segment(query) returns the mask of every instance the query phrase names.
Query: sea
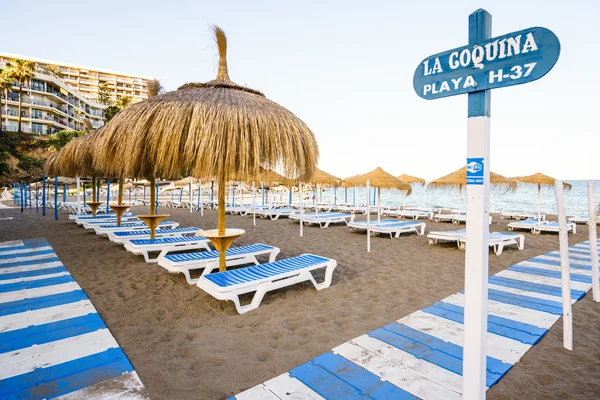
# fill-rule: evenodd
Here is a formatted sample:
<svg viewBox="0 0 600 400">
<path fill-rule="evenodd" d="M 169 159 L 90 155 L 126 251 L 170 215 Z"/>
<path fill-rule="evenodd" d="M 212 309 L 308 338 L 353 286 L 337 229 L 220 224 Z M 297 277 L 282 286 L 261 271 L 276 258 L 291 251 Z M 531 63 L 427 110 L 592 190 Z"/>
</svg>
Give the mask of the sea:
<svg viewBox="0 0 600 400">
<path fill-rule="evenodd" d="M 381 189 L 381 206 L 415 206 L 427 208 L 435 208 L 439 207 L 453 209 L 466 210 L 466 191 L 462 190 L 462 201 L 459 189 L 430 189 L 414 184 L 412 194 L 405 198 L 404 194 L 397 190 Z M 538 192 L 537 185 L 519 184 L 518 189 L 513 192 L 507 192 L 503 190 L 492 188 L 490 195 L 490 212 L 537 212 L 538 204 Z M 565 209 L 568 216 L 587 215 L 588 211 L 588 182 L 593 182 L 595 189 L 595 200 L 596 208 L 600 208 L 600 180 L 588 181 L 576 180 L 574 181 L 566 181 L 572 184 L 572 189 L 564 192 Z M 354 204 L 367 204 L 367 194 L 365 186 L 357 188 L 350 188 L 324 189 L 322 193 L 316 193 L 317 201 L 322 198 L 324 202 L 332 201 L 334 193 L 338 202 Z M 556 196 L 554 187 L 541 187 L 541 212 L 545 214 L 557 214 Z M 370 203 L 375 205 L 372 188 L 369 195 Z"/>
</svg>

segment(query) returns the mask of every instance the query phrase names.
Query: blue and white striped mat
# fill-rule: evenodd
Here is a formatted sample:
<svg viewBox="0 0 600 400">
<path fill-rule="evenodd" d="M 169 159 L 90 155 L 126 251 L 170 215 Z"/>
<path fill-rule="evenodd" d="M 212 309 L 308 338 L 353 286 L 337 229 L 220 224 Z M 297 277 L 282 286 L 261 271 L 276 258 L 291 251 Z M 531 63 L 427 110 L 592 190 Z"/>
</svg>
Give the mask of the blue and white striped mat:
<svg viewBox="0 0 600 400">
<path fill-rule="evenodd" d="M 245 391 L 230 399 L 242 400 L 259 399 L 273 400 L 284 399 L 434 399 L 446 400 L 460 399 L 462 390 L 462 374 L 464 294 L 460 292 L 415 313 L 345 343 L 285 373 Z M 521 262 L 489 278 L 487 353 L 487 386 L 491 388 L 535 344 L 562 315 L 560 268 L 560 254 L 556 251 Z M 582 298 L 592 287 L 589 242 L 570 247 L 571 288 L 573 303 Z"/>
<path fill-rule="evenodd" d="M 66 399 L 92 398 L 97 399 L 117 398 L 122 399 L 145 399 L 149 398 L 143 385 L 132 366 L 86 295 L 61 262 L 45 238 L 0 243 L 0 399 L 40 399 L 60 397 Z"/>
</svg>

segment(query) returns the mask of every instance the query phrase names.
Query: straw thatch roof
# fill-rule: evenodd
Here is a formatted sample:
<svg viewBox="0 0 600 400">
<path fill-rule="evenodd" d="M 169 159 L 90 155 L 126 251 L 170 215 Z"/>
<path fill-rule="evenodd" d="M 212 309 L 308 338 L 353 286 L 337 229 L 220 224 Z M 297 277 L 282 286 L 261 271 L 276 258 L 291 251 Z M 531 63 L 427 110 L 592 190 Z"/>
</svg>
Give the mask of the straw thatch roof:
<svg viewBox="0 0 600 400">
<path fill-rule="evenodd" d="M 94 168 L 92 155 L 94 144 L 98 134 L 103 130 L 101 129 L 93 133 L 87 134 L 74 139 L 69 142 L 59 151 L 53 154 L 47 161 L 45 165 L 45 170 L 46 174 L 51 176 L 60 175 L 71 177 L 82 176 L 103 176 L 102 171 Z"/>
<path fill-rule="evenodd" d="M 332 175 L 323 171 L 318 168 L 315 168 L 315 171 L 311 179 L 306 179 L 300 178 L 303 182 L 321 185 L 339 186 L 342 181 L 342 179 Z"/>
<path fill-rule="evenodd" d="M 521 183 L 536 184 L 540 186 L 554 186 L 556 179 L 541 173 L 532 174 L 534 175 L 511 178 Z M 563 188 L 569 191 L 572 187 L 572 185 L 566 182 L 563 182 Z"/>
<path fill-rule="evenodd" d="M 245 180 L 246 182 L 251 183 L 252 181 L 273 184 L 287 184 L 290 180 L 278 173 L 270 169 L 266 169 L 260 166 L 259 170 L 259 174 L 247 177 Z"/>
<path fill-rule="evenodd" d="M 353 182 L 356 178 L 360 176 L 359 174 L 346 178 L 342 179 L 341 186 L 345 188 L 356 186 Z"/>
<path fill-rule="evenodd" d="M 409 196 L 412 192 L 412 187 L 407 183 L 397 178 L 383 170 L 383 169 L 379 167 L 368 173 L 362 175 L 358 175 L 351 178 L 346 179 L 344 183 L 350 186 L 365 186 L 368 179 L 371 186 L 380 188 L 397 189 L 403 191 Z"/>
<path fill-rule="evenodd" d="M 174 178 L 190 175 L 202 178 L 214 176 L 219 180 L 226 180 L 244 178 L 259 174 L 259 166 L 270 168 L 281 167 L 289 177 L 299 174 L 312 175 L 318 158 L 318 148 L 314 135 L 304 122 L 282 106 L 268 99 L 260 92 L 234 83 L 229 78 L 226 58 L 227 40 L 221 28 L 214 27 L 220 58 L 217 79 L 204 83 L 187 83 L 175 91 L 156 96 L 129 106 L 115 115 L 102 131 L 95 154 L 97 167 L 108 168 L 114 175 Z"/>
<path fill-rule="evenodd" d="M 403 174 L 397 177 L 397 178 L 409 184 L 417 183 L 421 186 L 424 186 L 426 182 L 425 179 L 412 176 L 405 174 Z"/>
<path fill-rule="evenodd" d="M 462 187 L 466 185 L 466 166 L 458 170 L 440 178 L 433 180 L 427 184 L 428 189 L 449 188 L 457 188 L 462 189 Z M 512 191 L 516 190 L 517 186 L 516 180 L 502 176 L 502 175 L 490 172 L 490 184 L 496 187 L 503 188 L 508 191 Z"/>
</svg>

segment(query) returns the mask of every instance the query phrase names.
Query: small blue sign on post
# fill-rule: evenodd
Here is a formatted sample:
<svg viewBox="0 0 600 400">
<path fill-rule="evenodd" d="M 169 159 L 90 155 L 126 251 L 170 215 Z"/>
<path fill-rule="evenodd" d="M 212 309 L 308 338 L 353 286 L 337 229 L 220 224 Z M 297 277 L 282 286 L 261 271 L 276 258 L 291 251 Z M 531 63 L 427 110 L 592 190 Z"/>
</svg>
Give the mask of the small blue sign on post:
<svg viewBox="0 0 600 400">
<path fill-rule="evenodd" d="M 526 83 L 539 79 L 548 73 L 556 63 L 560 54 L 560 43 L 556 35 L 550 30 L 540 27 L 533 27 L 471 44 L 433 55 L 423 60 L 416 69 L 413 79 L 413 85 L 417 94 L 424 99 L 435 99 L 467 93 L 504 87 Z"/>
<path fill-rule="evenodd" d="M 484 158 L 468 158 L 466 168 L 466 185 L 484 185 Z"/>
</svg>

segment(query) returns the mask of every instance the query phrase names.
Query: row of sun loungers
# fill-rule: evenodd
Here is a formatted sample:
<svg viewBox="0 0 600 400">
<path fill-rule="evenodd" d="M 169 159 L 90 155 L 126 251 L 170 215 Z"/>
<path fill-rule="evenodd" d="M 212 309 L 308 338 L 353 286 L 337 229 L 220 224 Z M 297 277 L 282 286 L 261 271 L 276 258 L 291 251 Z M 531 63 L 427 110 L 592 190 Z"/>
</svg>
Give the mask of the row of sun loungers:
<svg viewBox="0 0 600 400">
<path fill-rule="evenodd" d="M 426 224 L 421 222 L 413 221 L 385 220 L 380 221 L 372 221 L 369 225 L 369 231 L 376 235 L 383 234 L 389 234 L 391 238 L 395 237 L 398 238 L 403 233 L 416 233 L 419 235 L 424 235 Z M 367 230 L 367 221 L 353 221 L 346 224 L 355 231 L 363 231 Z"/>
<path fill-rule="evenodd" d="M 115 218 L 113 213 L 102 216 L 90 217 L 86 215 L 73 216 L 73 220 L 81 225 L 85 223 L 99 235 L 108 236 L 110 240 L 124 245 L 125 249 L 135 254 L 143 255 L 146 262 L 156 263 L 171 273 L 182 273 L 189 284 L 194 284 L 217 299 L 232 301 L 240 314 L 257 308 L 267 292 L 309 280 L 318 291 L 330 286 L 333 272 L 337 264 L 335 260 L 311 254 L 307 254 L 282 260 L 275 260 L 280 251 L 277 247 L 260 244 L 231 248 L 226 251 L 226 263 L 228 267 L 252 264 L 253 266 L 213 273 L 218 267 L 219 253 L 209 247 L 209 240 L 201 236 L 202 230 L 198 228 L 178 228 L 178 223 L 167 221 L 160 224 L 154 240 L 149 238 L 150 233 L 145 223 L 125 222 L 119 226 L 112 222 Z M 249 304 L 242 305 L 239 296 L 253 292 L 254 296 Z M 313 275 L 313 270 L 325 270 L 325 277 L 322 282 L 317 282 Z M 260 264 L 257 257 L 268 256 L 267 264 Z M 201 275 L 196 278 L 191 277 L 191 272 L 201 270 Z M 127 218 L 136 219 L 134 215 L 128 214 Z M 188 252 L 192 250 L 205 250 L 197 252 Z"/>
<path fill-rule="evenodd" d="M 521 234 L 516 234 L 500 232 L 491 232 L 489 235 L 489 247 L 493 249 L 496 255 L 501 255 L 505 247 L 515 245 L 520 250 L 524 249 L 525 236 Z M 457 247 L 463 250 L 466 248 L 466 229 L 461 230 L 447 231 L 433 231 L 429 233 L 427 237 L 430 244 L 433 244 L 447 242 L 453 242 L 457 244 Z"/>
</svg>

